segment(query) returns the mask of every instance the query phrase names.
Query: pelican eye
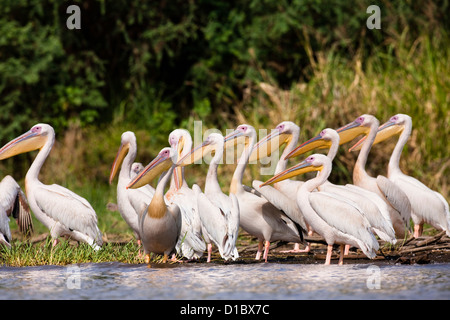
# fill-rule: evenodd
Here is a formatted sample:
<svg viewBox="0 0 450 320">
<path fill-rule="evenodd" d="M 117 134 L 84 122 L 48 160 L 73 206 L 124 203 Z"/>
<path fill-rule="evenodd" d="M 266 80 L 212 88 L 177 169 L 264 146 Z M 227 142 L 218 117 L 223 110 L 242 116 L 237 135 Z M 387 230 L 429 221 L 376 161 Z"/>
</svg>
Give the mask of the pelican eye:
<svg viewBox="0 0 450 320">
<path fill-rule="evenodd" d="M 40 133 L 42 129 L 42 127 L 40 126 L 35 126 L 37 127 L 34 127 L 30 130 L 34 133 Z"/>
</svg>

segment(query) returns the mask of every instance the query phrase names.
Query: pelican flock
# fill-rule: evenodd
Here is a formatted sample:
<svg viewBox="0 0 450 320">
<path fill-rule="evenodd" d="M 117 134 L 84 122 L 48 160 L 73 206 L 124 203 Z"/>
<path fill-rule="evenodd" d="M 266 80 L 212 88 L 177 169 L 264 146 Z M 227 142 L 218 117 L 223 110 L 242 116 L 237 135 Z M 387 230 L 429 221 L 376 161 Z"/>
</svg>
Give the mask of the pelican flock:
<svg viewBox="0 0 450 320">
<path fill-rule="evenodd" d="M 450 236 L 450 219 L 449 204 L 443 196 L 416 179 L 402 172 L 400 165 L 401 154 L 412 132 L 412 118 L 404 114 L 393 115 L 383 126 L 374 115 L 364 114 L 338 129 L 322 129 L 318 135 L 300 144 L 301 127 L 292 121 L 283 121 L 269 134 L 257 140 L 256 129 L 249 124 L 241 124 L 231 133 L 225 136 L 219 133 L 211 133 L 198 145 L 194 146 L 189 131 L 179 128 L 172 131 L 168 138 L 169 146 L 163 148 L 146 167 L 137 161 L 137 143 L 135 134 L 129 130 L 122 134 L 118 151 L 112 162 L 109 183 L 117 176 L 117 207 L 121 216 L 134 234 L 139 247 L 144 249 L 145 263 L 150 263 L 152 254 L 164 256 L 162 261 L 182 261 L 202 258 L 206 252 L 206 262 L 211 262 L 212 247 L 216 247 L 221 258 L 226 261 L 234 261 L 240 258 L 239 238 L 241 230 L 253 239 L 257 248 L 255 259 L 268 261 L 271 241 L 291 242 L 295 248 L 289 252 L 309 252 L 312 234 L 322 238 L 327 245 L 325 264 L 330 264 L 334 244 L 340 246 L 339 264 L 343 264 L 343 260 L 350 247 L 355 247 L 371 260 L 379 254 L 380 242 L 395 244 L 398 240 L 422 235 L 424 222 Z M 32 215 L 48 229 L 55 247 L 62 236 L 86 243 L 94 250 L 101 250 L 103 240 L 95 210 L 88 201 L 66 188 L 55 184 L 47 185 L 39 181 L 39 173 L 55 142 L 55 132 L 49 124 L 39 123 L 23 134 L 0 147 L 0 160 L 31 151 L 39 150 L 24 179 L 25 193 L 14 179 L 7 174 L 0 183 L 0 243 L 9 249 L 13 245 L 9 223 L 11 215 L 16 221 L 20 232 L 29 236 L 33 231 Z M 332 183 L 329 179 L 339 147 L 360 136 L 363 137 L 348 150 L 359 151 L 353 170 L 353 180 L 341 185 Z M 370 176 L 366 169 L 372 147 L 393 136 L 399 136 L 387 167 L 387 175 Z M 272 177 L 252 179 L 250 185 L 243 184 L 247 166 L 279 151 L 284 144 L 284 149 L 276 164 Z M 218 173 L 220 167 L 229 165 L 223 162 L 226 151 L 243 145 L 230 181 Z M 206 155 L 211 155 L 206 177 L 189 186 L 185 176 L 192 177 L 193 165 L 204 162 Z M 288 161 L 294 161 L 298 156 L 316 149 L 327 149 L 327 154 L 314 153 L 288 168 Z M 297 178 L 308 172 L 316 172 L 315 177 Z M 300 244 L 306 245 L 306 249 L 300 250 Z"/>
</svg>

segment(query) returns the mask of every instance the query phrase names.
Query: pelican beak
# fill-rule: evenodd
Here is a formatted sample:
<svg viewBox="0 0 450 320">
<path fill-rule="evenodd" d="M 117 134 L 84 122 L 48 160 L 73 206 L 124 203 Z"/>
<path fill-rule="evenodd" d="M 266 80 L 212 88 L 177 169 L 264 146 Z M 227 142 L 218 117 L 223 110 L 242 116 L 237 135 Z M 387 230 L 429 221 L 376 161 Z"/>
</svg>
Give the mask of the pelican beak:
<svg viewBox="0 0 450 320">
<path fill-rule="evenodd" d="M 226 149 L 230 147 L 233 147 L 241 143 L 245 143 L 247 142 L 247 138 L 243 132 L 239 130 L 236 130 L 224 137 L 224 148 Z"/>
<path fill-rule="evenodd" d="M 270 179 L 268 180 L 264 183 L 260 185 L 260 187 L 273 184 L 290 178 L 295 176 L 309 172 L 316 171 L 321 171 L 323 168 L 323 166 L 313 166 L 311 163 L 304 161 L 274 176 Z"/>
<path fill-rule="evenodd" d="M 109 183 L 111 184 L 119 169 L 123 161 L 129 150 L 130 145 L 128 142 L 124 144 L 122 143 L 118 151 L 114 161 L 112 167 L 109 179 Z"/>
<path fill-rule="evenodd" d="M 203 142 L 203 143 L 192 150 L 182 158 L 178 160 L 177 164 L 176 165 L 181 167 L 189 165 L 196 162 L 201 159 L 202 159 L 204 155 L 210 152 L 212 148 L 211 143 L 209 140 Z"/>
<path fill-rule="evenodd" d="M 367 134 L 370 130 L 370 128 L 360 125 L 362 124 L 356 121 L 354 121 L 336 130 L 339 134 L 340 138 L 340 142 L 339 144 L 341 145 L 348 142 L 352 140 L 356 137 L 362 134 Z"/>
<path fill-rule="evenodd" d="M 374 145 L 384 141 L 393 136 L 399 134 L 404 130 L 404 126 L 397 124 L 393 121 L 388 121 L 382 125 L 378 128 L 378 131 L 374 141 L 372 145 Z M 359 151 L 362 147 L 363 143 L 366 139 L 366 137 L 364 137 L 361 139 L 350 148 L 349 151 Z"/>
<path fill-rule="evenodd" d="M 44 146 L 47 138 L 40 134 L 29 131 L 25 133 L 9 142 L 0 149 L 0 160 L 6 159 L 16 155 L 40 149 Z"/>
<path fill-rule="evenodd" d="M 270 134 L 263 138 L 253 147 L 252 152 L 249 159 L 249 162 L 253 162 L 265 157 L 269 157 L 272 153 L 279 149 L 279 147 L 288 142 L 292 139 L 292 134 L 287 133 L 283 133 L 279 130 L 275 128 Z"/>
<path fill-rule="evenodd" d="M 285 160 L 302 154 L 315 149 L 321 149 L 330 148 L 331 146 L 331 141 L 322 138 L 322 137 L 319 133 L 319 135 L 307 141 L 300 145 L 289 153 L 285 158 Z"/>
<path fill-rule="evenodd" d="M 178 166 L 173 169 L 173 176 L 176 190 L 180 189 L 181 188 L 183 173 L 183 168 L 180 166 Z M 178 142 L 175 147 L 177 154 L 177 160 L 180 159 L 183 151 L 185 140 L 183 136 L 178 140 Z"/>
<path fill-rule="evenodd" d="M 161 174 L 161 173 L 170 169 L 173 164 L 173 159 L 169 156 L 160 154 L 146 166 L 127 186 L 126 188 L 136 189 L 148 184 Z"/>
</svg>

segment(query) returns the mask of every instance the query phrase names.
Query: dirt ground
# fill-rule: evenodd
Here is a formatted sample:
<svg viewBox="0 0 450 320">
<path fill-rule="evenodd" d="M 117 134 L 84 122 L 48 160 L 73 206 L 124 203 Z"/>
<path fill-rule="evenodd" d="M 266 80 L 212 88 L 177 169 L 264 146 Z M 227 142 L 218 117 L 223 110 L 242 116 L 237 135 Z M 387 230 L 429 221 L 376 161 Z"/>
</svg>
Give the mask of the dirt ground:
<svg viewBox="0 0 450 320">
<path fill-rule="evenodd" d="M 446 236 L 445 232 L 440 232 L 434 235 L 424 236 L 417 238 L 411 237 L 405 240 L 399 240 L 394 246 L 379 240 L 380 245 L 380 249 L 375 259 L 368 259 L 358 248 L 351 248 L 349 254 L 344 257 L 344 264 L 355 263 L 364 263 L 413 264 L 446 263 L 450 263 L 450 237 Z M 305 264 L 324 263 L 326 255 L 327 246 L 323 238 L 319 236 L 314 236 L 304 239 L 312 244 L 310 253 L 288 253 L 282 251 L 293 250 L 294 244 L 279 241 L 271 243 L 269 249 L 268 262 Z M 237 245 L 240 257 L 231 263 L 259 263 L 262 261 L 256 261 L 255 258 L 258 246 L 257 239 L 241 231 Z M 127 243 L 134 240 L 131 236 L 114 234 L 104 234 L 104 243 L 111 242 L 119 245 Z M 215 263 L 230 263 L 223 260 L 220 256 L 216 247 L 214 245 L 211 261 Z M 31 242 L 35 243 L 44 241 L 49 234 L 42 234 L 32 237 Z M 335 244 L 331 264 L 336 263 L 339 258 L 339 246 Z M 186 262 L 190 263 L 201 263 L 206 262 L 206 252 L 203 257 L 197 260 Z M 303 249 L 306 245 L 301 243 L 300 248 Z"/>
</svg>

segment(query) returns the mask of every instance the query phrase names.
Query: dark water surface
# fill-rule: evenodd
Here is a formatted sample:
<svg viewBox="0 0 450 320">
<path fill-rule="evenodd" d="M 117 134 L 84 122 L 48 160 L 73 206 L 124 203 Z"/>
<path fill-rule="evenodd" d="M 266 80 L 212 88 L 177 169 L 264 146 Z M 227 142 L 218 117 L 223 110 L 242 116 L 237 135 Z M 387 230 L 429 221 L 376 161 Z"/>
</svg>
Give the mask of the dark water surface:
<svg viewBox="0 0 450 320">
<path fill-rule="evenodd" d="M 113 262 L 114 263 L 85 264 L 62 266 L 18 267 L 0 267 L 0 299 L 153 299 L 190 300 L 213 299 L 252 300 L 333 299 L 432 299 L 445 300 L 450 299 L 450 264 L 401 265 L 350 264 L 342 266 L 333 265 L 264 263 L 246 264 L 190 264 L 149 268 L 145 265 L 132 265 Z"/>
</svg>

